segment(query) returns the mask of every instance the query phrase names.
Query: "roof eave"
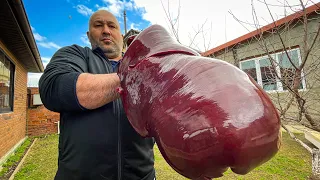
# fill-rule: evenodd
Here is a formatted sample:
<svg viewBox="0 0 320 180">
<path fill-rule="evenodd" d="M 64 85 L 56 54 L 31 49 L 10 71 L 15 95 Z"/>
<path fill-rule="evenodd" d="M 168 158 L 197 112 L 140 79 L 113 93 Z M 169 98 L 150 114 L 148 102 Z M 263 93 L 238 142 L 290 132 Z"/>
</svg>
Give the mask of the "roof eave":
<svg viewBox="0 0 320 180">
<path fill-rule="evenodd" d="M 31 71 L 28 69 L 27 68 L 28 72 L 43 72 L 44 70 L 44 68 L 41 59 L 40 54 L 35 41 L 27 16 L 23 3 L 21 0 L 14 0 L 8 2 L 11 7 L 11 10 L 15 10 L 13 12 L 19 25 L 26 42 L 28 45 L 32 55 L 34 55 L 33 56 L 32 60 L 35 61 L 37 71 Z"/>
<path fill-rule="evenodd" d="M 202 52 L 202 56 L 210 56 L 210 55 L 218 52 L 227 48 L 235 45 L 242 42 L 254 37 L 260 34 L 260 33 L 264 33 L 274 28 L 291 21 L 299 18 L 303 16 L 303 12 L 301 11 L 300 11 L 283 18 L 267 25 L 261 28 L 248 33 L 235 39 L 223 44 L 216 47 L 203 53 Z M 320 9 L 320 3 L 318 3 L 306 8 L 306 13 L 307 15 L 315 12 L 315 11 Z"/>
</svg>

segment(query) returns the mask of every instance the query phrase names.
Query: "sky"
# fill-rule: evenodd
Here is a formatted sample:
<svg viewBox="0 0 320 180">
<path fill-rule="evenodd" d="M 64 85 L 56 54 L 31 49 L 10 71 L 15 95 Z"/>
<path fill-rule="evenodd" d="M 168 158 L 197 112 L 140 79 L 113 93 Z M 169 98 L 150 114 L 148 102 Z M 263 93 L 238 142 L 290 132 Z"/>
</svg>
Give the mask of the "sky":
<svg viewBox="0 0 320 180">
<path fill-rule="evenodd" d="M 51 58 L 58 49 L 62 47 L 74 44 L 91 47 L 86 34 L 88 27 L 88 22 L 91 14 L 100 9 L 106 9 L 116 16 L 120 24 L 123 35 L 124 33 L 124 24 L 123 11 L 126 10 L 127 22 L 127 30 L 133 29 L 142 30 L 154 24 L 158 24 L 164 27 L 184 45 L 189 46 L 202 52 L 208 50 L 232 40 L 247 33 L 261 26 L 266 25 L 272 22 L 272 18 L 276 20 L 280 19 L 300 9 L 299 0 L 266 0 L 272 15 L 271 17 L 264 0 L 218 0 L 159 0 L 52 0 L 48 1 L 38 0 L 23 0 L 23 2 L 40 54 L 44 67 L 47 65 Z M 28 87 L 37 87 L 39 78 L 43 73 L 28 73 Z M 320 0 L 302 0 L 308 6 L 319 2 Z M 173 32 L 170 24 L 174 24 L 175 34 Z"/>
</svg>

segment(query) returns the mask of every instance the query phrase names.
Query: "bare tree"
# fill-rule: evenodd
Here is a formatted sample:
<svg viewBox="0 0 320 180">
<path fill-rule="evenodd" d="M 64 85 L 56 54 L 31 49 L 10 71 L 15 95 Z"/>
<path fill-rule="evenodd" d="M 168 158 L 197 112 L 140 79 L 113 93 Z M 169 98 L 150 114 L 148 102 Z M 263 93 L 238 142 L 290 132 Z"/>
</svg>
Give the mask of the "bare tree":
<svg viewBox="0 0 320 180">
<path fill-rule="evenodd" d="M 179 34 L 179 28 L 180 12 L 181 7 L 180 2 L 180 0 L 178 2 L 178 8 L 177 15 L 176 17 L 172 17 L 172 15 L 170 11 L 170 2 L 168 1 L 167 5 L 167 9 L 166 9 L 164 4 L 162 0 L 160 0 L 164 11 L 169 24 L 170 29 L 178 42 L 180 43 Z"/>
<path fill-rule="evenodd" d="M 199 52 L 201 52 L 200 48 L 201 49 L 205 51 L 207 51 L 211 46 L 211 39 L 212 23 L 210 23 L 210 27 L 208 29 L 206 26 L 208 22 L 207 18 L 202 24 L 197 26 L 198 27 L 192 27 L 193 32 L 189 32 L 188 36 L 189 40 L 189 44 L 184 44 L 187 46 Z M 181 5 L 180 0 L 178 0 L 178 6 L 176 16 L 173 16 L 172 12 L 171 14 L 170 1 L 167 2 L 167 5 L 164 4 L 162 0 L 160 0 L 162 5 L 162 7 L 165 13 L 169 29 L 171 30 L 171 32 L 178 42 L 181 44 L 180 33 L 179 24 L 180 26 L 180 21 Z M 202 40 L 203 44 L 200 45 L 197 40 L 200 38 Z"/>
<path fill-rule="evenodd" d="M 264 4 L 273 22 L 266 26 L 261 26 L 254 4 L 254 0 L 251 0 L 253 23 L 249 23 L 238 19 L 231 11 L 230 14 L 244 27 L 250 26 L 255 28 L 256 35 L 249 40 L 238 45 L 234 50 L 235 51 L 241 47 L 250 49 L 252 44 L 256 44 L 257 57 L 264 57 L 259 59 L 259 69 L 251 68 L 243 70 L 253 77 L 258 79 L 256 70 L 260 72 L 261 85 L 264 89 L 275 90 L 270 95 L 278 110 L 282 121 L 282 126 L 290 135 L 294 139 L 312 154 L 312 169 L 315 176 L 320 177 L 320 173 L 319 150 L 310 147 L 294 136 L 288 129 L 285 124 L 292 122 L 299 123 L 312 129 L 320 132 L 320 80 L 319 76 L 320 58 L 320 13 L 318 5 L 308 0 L 305 2 L 299 0 L 300 4 L 290 4 L 286 0 L 282 3 L 277 4 L 271 4 L 264 0 L 257 0 L 256 2 Z M 278 22 L 270 9 L 274 6 L 279 6 L 292 11 L 292 15 L 286 16 L 287 21 Z M 318 7 L 313 13 L 307 11 L 306 5 L 311 4 Z M 275 87 L 279 88 L 273 89 Z"/>
<path fill-rule="evenodd" d="M 319 40 L 320 28 L 319 17 L 307 17 L 305 4 L 300 0 L 301 9 L 298 13 L 303 14 L 300 18 L 291 20 L 284 24 L 278 25 L 272 14 L 268 3 L 265 0 L 261 1 L 257 1 L 265 4 L 273 21 L 271 30 L 266 31 L 260 26 L 254 6 L 252 6 L 253 18 L 254 23 L 250 24 L 255 26 L 258 35 L 254 36 L 252 41 L 257 42 L 260 54 L 268 56 L 268 65 L 261 69 L 262 76 L 264 77 L 262 86 L 279 83 L 281 84 L 283 90 L 289 92 L 284 95 L 278 91 L 270 95 L 275 98 L 281 117 L 285 120 L 289 119 L 293 121 L 293 117 L 285 118 L 291 106 L 294 105 L 298 108 L 298 115 L 294 120 L 301 123 L 303 116 L 308 122 L 308 124 L 303 124 L 315 130 L 320 131 L 319 123 L 320 111 L 311 107 L 320 102 L 319 97 L 313 97 L 320 93 L 315 93 L 314 89 L 318 88 L 319 80 L 319 73 L 318 69 L 320 65 L 319 48 L 319 43 L 316 45 Z M 296 58 L 300 55 L 294 56 L 291 51 L 296 46 L 293 46 L 292 39 L 302 37 L 302 43 L 299 43 L 301 59 L 300 61 Z M 302 33 L 296 37 L 293 36 L 292 31 L 298 26 L 302 26 Z M 312 29 L 308 26 L 309 22 L 315 19 L 318 21 L 316 28 Z M 278 51 L 283 52 L 277 60 L 273 54 Z M 243 25 L 247 23 L 236 18 L 236 16 L 230 12 L 239 23 Z M 297 5 L 288 6 L 287 2 L 282 6 L 287 7 L 297 7 Z M 303 83 L 307 83 L 304 88 L 302 86 Z M 246 46 L 252 42 L 247 42 L 248 43 L 242 46 Z M 306 79 L 313 79 L 307 82 Z M 280 41 L 275 43 L 274 41 Z"/>
</svg>

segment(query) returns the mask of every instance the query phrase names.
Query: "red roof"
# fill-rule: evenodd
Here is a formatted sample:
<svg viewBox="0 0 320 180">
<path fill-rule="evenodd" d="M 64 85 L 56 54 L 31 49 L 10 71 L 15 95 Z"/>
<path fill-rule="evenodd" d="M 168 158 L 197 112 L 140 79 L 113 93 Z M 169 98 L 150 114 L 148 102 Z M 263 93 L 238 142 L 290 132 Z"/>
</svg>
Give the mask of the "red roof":
<svg viewBox="0 0 320 180">
<path fill-rule="evenodd" d="M 304 15 L 303 11 L 300 11 L 295 13 L 278 20 L 265 26 L 264 26 L 261 28 L 239 37 L 226 43 L 216 47 L 201 54 L 204 56 L 208 56 L 214 53 L 239 43 L 258 35 L 262 32 L 268 31 L 272 29 L 273 28 L 280 26 L 291 21 L 299 18 L 303 16 Z M 318 3 L 313 5 L 306 8 L 306 14 L 309 14 L 315 12 L 316 10 L 320 10 L 320 2 Z"/>
</svg>

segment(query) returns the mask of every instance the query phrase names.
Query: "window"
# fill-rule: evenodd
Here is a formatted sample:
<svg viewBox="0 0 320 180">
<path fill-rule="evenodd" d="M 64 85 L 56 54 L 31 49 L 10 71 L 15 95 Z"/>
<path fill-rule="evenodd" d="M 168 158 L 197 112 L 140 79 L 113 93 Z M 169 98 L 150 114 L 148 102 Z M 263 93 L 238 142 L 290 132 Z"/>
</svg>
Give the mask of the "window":
<svg viewBox="0 0 320 180">
<path fill-rule="evenodd" d="M 270 92 L 275 91 L 283 91 L 287 90 L 287 87 L 293 87 L 295 69 L 293 65 L 299 66 L 301 62 L 300 53 L 299 49 L 298 48 L 287 51 L 292 63 L 290 61 L 286 53 L 287 52 L 281 52 L 272 54 L 271 56 L 276 62 L 272 62 L 269 58 L 269 56 L 264 56 L 257 58 L 246 60 L 240 62 L 240 69 L 241 69 L 248 74 L 265 90 Z M 302 79 L 300 84 L 299 89 L 305 89 L 305 80 L 302 72 Z"/>
<path fill-rule="evenodd" d="M 14 64 L 10 61 L 8 57 L 6 57 L 4 53 L 1 50 L 0 52 L 0 113 L 3 113 L 13 111 L 13 93 L 14 87 L 13 89 L 14 75 Z"/>
</svg>

